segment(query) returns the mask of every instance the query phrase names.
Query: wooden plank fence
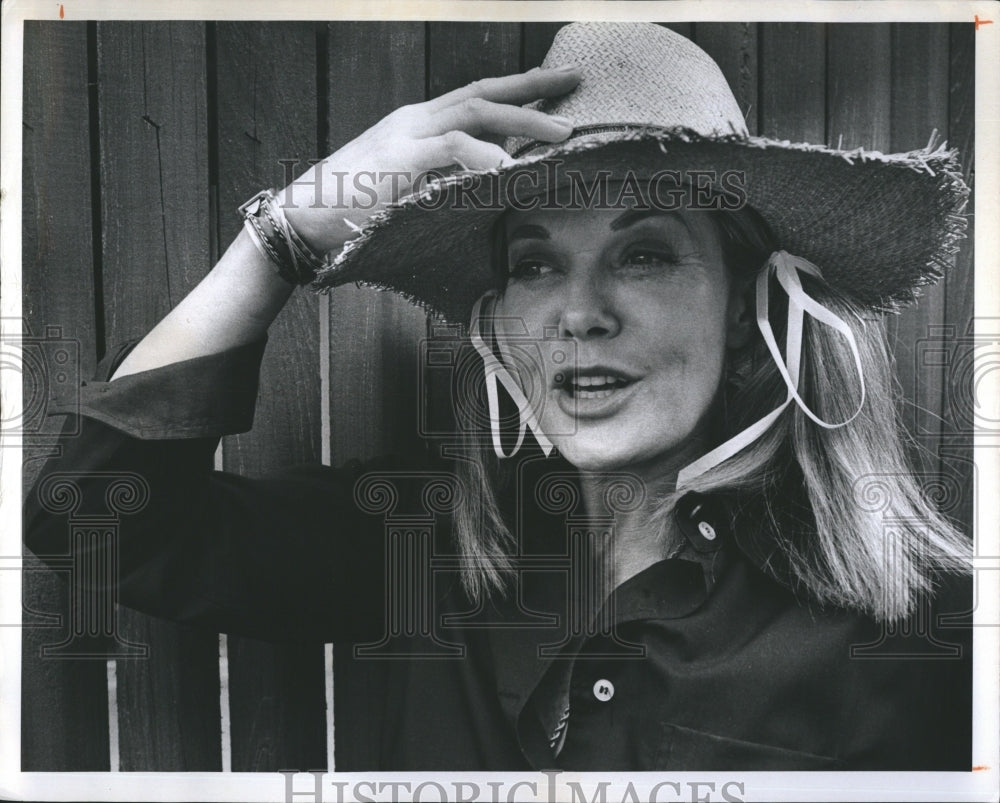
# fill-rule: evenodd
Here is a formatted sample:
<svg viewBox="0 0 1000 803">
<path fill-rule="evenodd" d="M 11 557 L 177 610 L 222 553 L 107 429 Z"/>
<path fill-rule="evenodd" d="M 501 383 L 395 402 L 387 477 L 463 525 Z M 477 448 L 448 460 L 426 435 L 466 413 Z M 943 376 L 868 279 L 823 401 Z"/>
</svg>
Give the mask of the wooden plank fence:
<svg viewBox="0 0 1000 803">
<path fill-rule="evenodd" d="M 239 229 L 235 207 L 261 187 L 284 184 L 285 166 L 324 156 L 401 104 L 421 101 L 481 77 L 531 68 L 540 62 L 559 24 L 497 23 L 32 22 L 25 25 L 23 286 L 25 331 L 41 337 L 51 325 L 77 344 L 84 379 L 111 344 L 144 334 L 201 279 Z M 57 578 L 29 558 L 24 584 L 23 670 L 22 766 L 25 770 L 270 771 L 281 769 L 359 769 L 357 747 L 373 737 L 363 689 L 378 667 L 356 665 L 344 649 L 270 644 L 192 630 L 121 609 L 117 623 L 126 639 L 149 647 L 147 659 L 59 660 L 41 657 L 41 649 L 66 637 L 67 593 Z M 695 40 L 717 60 L 734 90 L 752 133 L 853 147 L 904 151 L 926 145 L 932 130 L 961 150 L 971 179 L 974 109 L 973 25 L 900 24 L 694 23 L 669 25 Z M 419 342 L 432 332 L 424 313 L 394 296 L 347 286 L 324 298 L 298 291 L 270 329 L 254 432 L 223 439 L 215 465 L 252 476 L 291 464 L 370 457 L 415 439 L 420 406 L 445 404 L 447 388 L 431 383 L 419 399 Z M 973 307 L 972 249 L 966 243 L 954 271 L 918 307 L 888 321 L 906 404 L 902 412 L 927 471 L 942 471 L 956 481 L 964 496 L 950 512 L 970 533 L 974 516 L 970 434 L 958 413 L 972 392 L 949 367 L 921 365 L 922 343 L 943 339 L 942 349 L 971 329 Z M 26 486 L 54 445 L 41 439 L 25 450 Z M 43 432 L 57 431 L 62 422 L 49 421 Z"/>
<path fill-rule="evenodd" d="M 217 110 L 219 243 L 223 249 L 237 234 L 241 223 L 231 211 L 261 188 L 283 184 L 283 160 L 305 161 L 318 155 L 318 107 L 317 39 L 321 29 L 310 23 L 283 23 L 264 26 L 218 22 L 215 31 L 215 99 Z M 322 767 L 326 762 L 325 731 L 324 651 L 322 644 L 277 646 L 234 635 L 228 641 L 232 771 L 255 771 L 289 767 Z M 225 438 L 222 446 L 223 468 L 254 477 L 284 465 L 320 461 L 322 455 L 319 322 L 319 299 L 311 293 L 295 293 L 269 332 L 269 342 L 262 370 L 256 427 L 249 433 Z"/>
</svg>

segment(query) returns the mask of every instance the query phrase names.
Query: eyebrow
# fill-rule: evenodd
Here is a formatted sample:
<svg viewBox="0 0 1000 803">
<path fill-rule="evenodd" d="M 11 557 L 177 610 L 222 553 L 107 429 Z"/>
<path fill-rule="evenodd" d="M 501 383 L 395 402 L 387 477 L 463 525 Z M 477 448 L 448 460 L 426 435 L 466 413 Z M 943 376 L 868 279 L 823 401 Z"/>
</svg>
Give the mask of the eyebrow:
<svg viewBox="0 0 1000 803">
<path fill-rule="evenodd" d="M 542 226 L 533 224 L 526 224 L 516 227 L 506 238 L 508 243 L 518 239 L 537 239 L 546 240 L 550 238 L 549 231 Z"/>
<path fill-rule="evenodd" d="M 648 209 L 630 210 L 615 218 L 610 225 L 611 231 L 618 231 L 631 226 L 648 218 L 655 217 L 663 217 L 674 218 L 684 225 L 685 229 L 690 233 L 690 229 L 686 220 L 679 214 L 675 211 L 653 208 Z"/>
<path fill-rule="evenodd" d="M 610 225 L 610 231 L 619 231 L 652 217 L 664 217 L 677 219 L 690 234 L 688 223 L 681 215 L 674 211 L 651 208 L 640 210 L 628 210 L 613 220 Z M 535 224 L 523 224 L 514 229 L 507 237 L 507 243 L 520 239 L 528 239 L 547 240 L 551 238 L 549 232 L 545 227 Z"/>
</svg>

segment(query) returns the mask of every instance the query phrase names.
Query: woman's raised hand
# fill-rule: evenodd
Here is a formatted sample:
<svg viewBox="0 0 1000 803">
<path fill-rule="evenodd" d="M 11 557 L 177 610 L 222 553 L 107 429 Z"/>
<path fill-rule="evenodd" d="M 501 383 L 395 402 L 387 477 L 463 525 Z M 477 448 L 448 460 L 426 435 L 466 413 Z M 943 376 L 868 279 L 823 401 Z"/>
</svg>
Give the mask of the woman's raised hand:
<svg viewBox="0 0 1000 803">
<path fill-rule="evenodd" d="M 502 77 L 482 79 L 431 100 L 399 108 L 311 169 L 283 190 L 281 199 L 287 219 L 301 237 L 319 253 L 339 248 L 368 216 L 407 193 L 418 179 L 429 170 L 443 170 L 456 165 L 468 169 L 491 169 L 510 161 L 501 146 L 482 140 L 479 136 L 524 136 L 541 141 L 560 142 L 571 134 L 572 121 L 520 106 L 533 100 L 565 94 L 574 88 L 581 77 L 574 68 L 547 70 L 537 68 L 528 72 Z"/>
<path fill-rule="evenodd" d="M 318 253 L 340 248 L 369 215 L 401 196 L 427 171 L 459 165 L 471 169 L 495 168 L 509 159 L 501 147 L 476 137 L 520 135 L 551 142 L 564 140 L 572 131 L 572 122 L 520 107 L 526 102 L 567 93 L 580 81 L 576 70 L 533 70 L 522 74 L 480 80 L 430 101 L 397 109 L 363 134 L 312 168 L 282 191 L 285 215 L 298 234 Z M 294 287 L 282 278 L 245 228 L 211 271 L 136 347 L 116 370 L 114 378 L 221 351 L 260 338 L 288 299 Z"/>
</svg>

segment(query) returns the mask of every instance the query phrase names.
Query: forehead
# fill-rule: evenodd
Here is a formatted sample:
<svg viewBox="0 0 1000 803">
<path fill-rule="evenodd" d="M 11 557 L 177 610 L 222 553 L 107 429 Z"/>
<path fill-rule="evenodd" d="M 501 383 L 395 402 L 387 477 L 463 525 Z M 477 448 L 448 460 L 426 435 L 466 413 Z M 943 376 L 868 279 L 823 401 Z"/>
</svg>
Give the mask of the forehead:
<svg viewBox="0 0 1000 803">
<path fill-rule="evenodd" d="M 672 239 L 692 239 L 700 244 L 719 242 L 720 237 L 716 226 L 706 211 L 666 211 L 644 206 L 631 205 L 619 208 L 597 208 L 563 209 L 539 208 L 528 210 L 509 210 L 504 214 L 503 231 L 508 242 L 520 239 L 557 239 L 564 235 L 573 236 L 585 234 L 589 240 L 599 236 L 608 237 L 634 229 L 653 230 Z"/>
</svg>

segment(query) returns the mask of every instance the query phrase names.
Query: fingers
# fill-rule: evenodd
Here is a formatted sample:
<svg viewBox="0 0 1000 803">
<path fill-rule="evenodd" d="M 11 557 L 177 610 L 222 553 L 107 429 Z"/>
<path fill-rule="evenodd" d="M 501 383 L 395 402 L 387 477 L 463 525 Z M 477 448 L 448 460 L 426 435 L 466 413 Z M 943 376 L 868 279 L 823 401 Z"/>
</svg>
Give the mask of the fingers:
<svg viewBox="0 0 1000 803">
<path fill-rule="evenodd" d="M 560 141 L 568 137 L 574 125 L 568 118 L 552 116 L 536 110 L 489 101 L 478 97 L 472 97 L 438 111 L 430 116 L 420 134 L 432 136 L 455 130 L 474 135 L 481 134 L 496 134 L 508 136 L 525 136 L 544 141 Z"/>
<path fill-rule="evenodd" d="M 462 131 L 452 130 L 440 135 L 421 140 L 423 154 L 427 161 L 425 167 L 437 167 L 455 164 L 471 170 L 488 170 L 510 162 L 510 157 L 500 146 L 482 141 Z"/>
<path fill-rule="evenodd" d="M 564 94 L 572 90 L 580 80 L 580 72 L 575 68 L 548 70 L 537 68 L 525 73 L 479 80 L 429 101 L 424 104 L 428 111 L 434 112 L 468 99 L 476 97 L 497 103 L 520 105 L 542 98 L 553 97 Z"/>
</svg>

